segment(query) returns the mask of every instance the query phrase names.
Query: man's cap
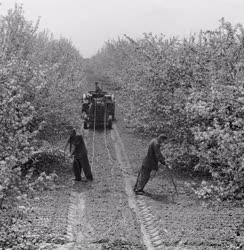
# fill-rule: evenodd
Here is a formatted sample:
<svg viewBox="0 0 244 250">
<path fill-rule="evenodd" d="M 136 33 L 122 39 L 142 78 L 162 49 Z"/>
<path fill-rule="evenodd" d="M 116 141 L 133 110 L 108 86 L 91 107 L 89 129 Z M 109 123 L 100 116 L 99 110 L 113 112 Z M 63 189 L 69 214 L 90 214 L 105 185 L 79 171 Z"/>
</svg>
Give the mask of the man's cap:
<svg viewBox="0 0 244 250">
<path fill-rule="evenodd" d="M 166 140 L 168 137 L 166 134 L 162 133 L 158 136 L 158 139 Z"/>
</svg>

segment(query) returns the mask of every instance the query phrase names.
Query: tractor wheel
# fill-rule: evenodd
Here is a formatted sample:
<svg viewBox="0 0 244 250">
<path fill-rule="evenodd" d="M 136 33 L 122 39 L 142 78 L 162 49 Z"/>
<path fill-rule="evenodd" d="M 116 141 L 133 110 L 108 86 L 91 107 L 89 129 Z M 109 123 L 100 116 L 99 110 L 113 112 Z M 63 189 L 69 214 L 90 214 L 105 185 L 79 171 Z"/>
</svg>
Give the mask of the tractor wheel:
<svg viewBox="0 0 244 250">
<path fill-rule="evenodd" d="M 108 129 L 112 129 L 112 119 L 109 119 L 108 122 Z"/>
<path fill-rule="evenodd" d="M 115 121 L 116 120 L 115 115 L 115 113 L 113 113 L 112 116 L 112 120 Z"/>
<path fill-rule="evenodd" d="M 94 122 L 91 122 L 90 120 L 89 125 L 89 129 L 91 129 L 89 130 L 94 129 Z"/>
<path fill-rule="evenodd" d="M 87 121 L 84 121 L 84 129 L 88 129 L 88 126 Z"/>
</svg>

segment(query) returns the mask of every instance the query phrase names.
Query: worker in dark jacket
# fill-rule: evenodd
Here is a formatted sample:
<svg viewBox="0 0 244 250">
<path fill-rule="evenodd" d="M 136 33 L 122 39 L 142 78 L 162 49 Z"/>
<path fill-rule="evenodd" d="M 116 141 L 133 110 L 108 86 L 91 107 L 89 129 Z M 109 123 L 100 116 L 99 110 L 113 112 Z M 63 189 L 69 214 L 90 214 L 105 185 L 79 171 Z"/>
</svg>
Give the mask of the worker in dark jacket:
<svg viewBox="0 0 244 250">
<path fill-rule="evenodd" d="M 65 152 L 66 151 L 68 146 L 69 146 L 69 152 L 71 152 L 71 143 L 72 137 L 73 139 L 75 135 L 76 137 L 76 131 L 77 130 L 73 129 L 70 134 L 70 136 L 65 145 L 64 150 L 64 154 Z"/>
<path fill-rule="evenodd" d="M 143 161 L 140 171 L 139 171 L 137 180 L 134 188 L 134 192 L 137 194 L 144 194 L 144 190 L 143 190 L 148 181 L 149 181 L 151 172 L 153 170 L 157 171 L 158 169 L 158 162 L 159 162 L 164 165 L 165 165 L 165 159 L 162 154 L 160 150 L 160 147 L 163 142 L 167 139 L 167 135 L 162 134 L 152 140 L 151 141 L 149 145 L 147 154 Z"/>
<path fill-rule="evenodd" d="M 70 144 L 71 145 L 70 156 L 73 157 L 73 169 L 75 177 L 75 181 L 81 181 L 81 171 L 83 170 L 84 173 L 87 179 L 88 180 L 92 181 L 93 179 L 91 169 L 88 158 L 86 146 L 83 138 L 82 135 L 75 135 L 77 134 L 73 131 L 68 141 Z"/>
</svg>

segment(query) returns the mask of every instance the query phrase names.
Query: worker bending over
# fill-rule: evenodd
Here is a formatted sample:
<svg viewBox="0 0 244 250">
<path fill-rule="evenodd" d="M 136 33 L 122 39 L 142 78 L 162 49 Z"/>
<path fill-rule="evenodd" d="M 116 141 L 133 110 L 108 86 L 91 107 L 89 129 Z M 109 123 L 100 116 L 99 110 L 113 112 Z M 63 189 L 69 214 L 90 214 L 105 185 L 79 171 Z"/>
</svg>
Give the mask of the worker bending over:
<svg viewBox="0 0 244 250">
<path fill-rule="evenodd" d="M 142 163 L 142 165 L 138 174 L 137 180 L 135 185 L 134 188 L 134 192 L 137 194 L 143 194 L 145 193 L 143 189 L 149 180 L 150 178 L 151 171 L 153 170 L 157 171 L 158 169 L 158 162 L 159 162 L 164 165 L 165 165 L 165 159 L 162 154 L 160 150 L 160 147 L 162 143 L 166 140 L 167 140 L 167 136 L 163 134 L 161 134 L 156 138 L 152 139 L 149 145 L 147 154 Z"/>
</svg>

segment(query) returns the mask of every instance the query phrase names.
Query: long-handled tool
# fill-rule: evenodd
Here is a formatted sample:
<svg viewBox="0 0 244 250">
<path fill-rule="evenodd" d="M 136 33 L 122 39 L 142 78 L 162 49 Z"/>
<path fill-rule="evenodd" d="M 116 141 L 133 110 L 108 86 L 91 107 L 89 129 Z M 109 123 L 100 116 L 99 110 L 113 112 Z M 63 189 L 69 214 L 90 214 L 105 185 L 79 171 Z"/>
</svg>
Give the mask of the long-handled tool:
<svg viewBox="0 0 244 250">
<path fill-rule="evenodd" d="M 170 169 L 168 165 L 165 165 L 165 166 L 167 170 L 168 177 L 169 177 L 174 187 L 175 192 L 177 195 L 178 196 L 179 195 L 176 184 L 173 177 L 172 173 L 171 168 Z"/>
<path fill-rule="evenodd" d="M 171 182 L 174 187 L 175 192 L 177 195 L 178 196 L 179 195 L 176 183 L 175 183 L 172 173 L 171 169 L 172 170 L 166 163 L 165 165 L 163 165 L 167 171 L 167 174 Z"/>
</svg>

